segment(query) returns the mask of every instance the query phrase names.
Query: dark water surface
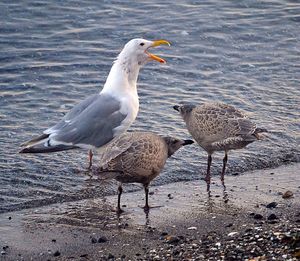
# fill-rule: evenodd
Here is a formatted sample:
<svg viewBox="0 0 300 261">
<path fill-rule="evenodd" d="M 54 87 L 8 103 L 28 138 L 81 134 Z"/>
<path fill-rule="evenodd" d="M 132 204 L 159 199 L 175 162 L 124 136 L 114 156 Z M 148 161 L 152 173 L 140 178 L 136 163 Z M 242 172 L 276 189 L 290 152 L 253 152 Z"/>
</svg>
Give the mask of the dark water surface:
<svg viewBox="0 0 300 261">
<path fill-rule="evenodd" d="M 172 42 L 172 47 L 154 50 L 168 61 L 167 65 L 152 63 L 142 69 L 139 79 L 140 110 L 138 118 L 130 130 L 147 130 L 182 137 L 189 137 L 180 116 L 172 109 L 173 105 L 184 101 L 198 103 L 209 101 L 224 101 L 252 113 L 252 117 L 259 125 L 273 131 L 266 140 L 252 144 L 246 149 L 230 153 L 229 172 L 233 173 L 247 170 L 280 165 L 292 161 L 299 161 L 300 53 L 300 3 L 296 1 L 217 1 L 171 1 L 162 5 L 157 1 L 140 1 L 136 3 L 124 1 L 45 1 L 21 1 L 15 2 L 2 0 L 0 4 L 0 155 L 0 212 L 49 203 L 95 196 L 111 192 L 109 185 L 105 191 L 94 182 L 89 182 L 80 170 L 87 166 L 87 152 L 83 150 L 41 155 L 17 155 L 20 144 L 40 133 L 46 128 L 56 123 L 73 105 L 89 95 L 101 90 L 112 63 L 124 44 L 132 38 L 141 37 L 152 39 L 164 38 Z M 198 173 L 205 173 L 206 153 L 197 146 L 191 146 L 178 152 L 168 163 L 157 183 L 161 183 L 200 178 Z M 215 175 L 220 170 L 222 154 L 216 154 L 213 169 Z"/>
</svg>

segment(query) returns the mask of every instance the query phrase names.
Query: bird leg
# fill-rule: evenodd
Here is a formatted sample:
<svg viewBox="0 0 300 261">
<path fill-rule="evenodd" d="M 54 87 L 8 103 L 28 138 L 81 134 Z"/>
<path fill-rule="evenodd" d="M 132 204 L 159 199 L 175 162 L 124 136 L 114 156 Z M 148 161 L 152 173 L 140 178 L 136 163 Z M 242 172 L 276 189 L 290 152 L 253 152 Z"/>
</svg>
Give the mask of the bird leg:
<svg viewBox="0 0 300 261">
<path fill-rule="evenodd" d="M 149 208 L 148 200 L 149 190 L 148 185 L 150 184 L 144 184 L 145 198 L 145 204 L 144 209 L 145 213 L 148 212 L 149 212 L 150 206 Z"/>
<path fill-rule="evenodd" d="M 88 169 L 90 170 L 92 166 L 92 163 L 93 153 L 91 149 L 89 151 L 89 156 L 88 154 L 89 158 L 89 164 Z"/>
<path fill-rule="evenodd" d="M 118 188 L 118 198 L 117 213 L 119 214 L 123 212 L 123 210 L 122 210 L 120 205 L 121 195 L 123 191 L 122 186 L 122 184 L 120 184 Z"/>
<path fill-rule="evenodd" d="M 207 173 L 205 179 L 205 180 L 207 184 L 207 190 L 209 197 L 210 195 L 210 180 L 211 182 L 210 170 L 212 161 L 212 157 L 209 153 L 208 157 L 207 166 Z"/>
<path fill-rule="evenodd" d="M 226 190 L 225 181 L 225 171 L 227 163 L 228 158 L 227 153 L 225 150 L 225 155 L 223 159 L 223 166 L 221 176 L 221 180 L 223 187 L 223 198 L 225 203 L 229 202 L 228 201 L 228 195 Z"/>
<path fill-rule="evenodd" d="M 225 155 L 223 159 L 223 166 L 221 176 L 222 185 L 225 187 L 224 179 L 226 166 L 227 164 L 228 157 L 226 152 L 225 151 Z"/>
</svg>

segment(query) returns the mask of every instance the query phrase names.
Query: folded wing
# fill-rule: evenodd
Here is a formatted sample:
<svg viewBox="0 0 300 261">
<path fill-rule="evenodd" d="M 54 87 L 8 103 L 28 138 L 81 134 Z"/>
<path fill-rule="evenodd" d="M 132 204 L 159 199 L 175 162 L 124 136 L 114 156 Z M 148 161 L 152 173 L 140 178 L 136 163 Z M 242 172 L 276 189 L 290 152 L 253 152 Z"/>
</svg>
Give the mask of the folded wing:
<svg viewBox="0 0 300 261">
<path fill-rule="evenodd" d="M 64 145 L 66 150 L 68 149 L 80 147 L 87 148 L 100 147 L 106 144 L 116 136 L 115 129 L 121 126 L 127 115 L 123 110 L 121 113 L 121 103 L 116 99 L 106 94 L 98 94 L 89 97 L 77 105 L 59 122 L 54 126 L 46 130 L 41 136 L 30 141 L 23 146 L 27 146 L 20 152 L 35 152 L 30 150 L 30 148 L 42 147 L 44 148 L 43 152 L 51 152 L 64 150 Z"/>
</svg>

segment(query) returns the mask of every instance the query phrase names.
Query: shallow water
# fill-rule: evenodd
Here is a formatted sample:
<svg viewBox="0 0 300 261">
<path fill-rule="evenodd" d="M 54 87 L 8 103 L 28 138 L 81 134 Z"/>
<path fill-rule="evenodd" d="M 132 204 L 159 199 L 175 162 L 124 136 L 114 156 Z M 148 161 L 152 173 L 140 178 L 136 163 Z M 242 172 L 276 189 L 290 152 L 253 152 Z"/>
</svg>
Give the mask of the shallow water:
<svg viewBox="0 0 300 261">
<path fill-rule="evenodd" d="M 300 150 L 299 146 L 300 64 L 300 4 L 296 1 L 200 1 L 172 1 L 163 5 L 156 1 L 140 1 L 136 3 L 126 3 L 122 1 L 42 1 L 0 2 L 0 117 L 1 121 L 0 130 L 0 212 L 56 202 L 90 197 L 113 192 L 114 187 L 108 186 L 107 191 L 97 189 L 97 182 L 89 182 L 80 170 L 87 166 L 87 151 L 72 151 L 43 155 L 17 155 L 20 144 L 40 133 L 57 121 L 77 102 L 101 89 L 114 59 L 125 43 L 131 38 L 142 37 L 149 39 L 163 38 L 172 42 L 172 47 L 154 50 L 167 60 L 167 65 L 152 63 L 145 66 L 139 74 L 140 114 L 130 130 L 145 130 L 182 137 L 190 137 L 181 119 L 172 106 L 180 102 L 200 103 L 208 101 L 221 101 L 232 104 L 251 113 L 258 125 L 271 131 L 267 139 L 252 144 L 246 149 L 229 153 L 229 173 L 280 165 L 292 161 L 299 161 Z M 181 150 L 168 162 L 164 171 L 155 183 L 159 184 L 173 181 L 195 179 L 205 172 L 206 153 L 197 146 L 190 146 Z M 220 171 L 222 154 L 216 154 L 212 172 L 216 174 Z"/>
</svg>

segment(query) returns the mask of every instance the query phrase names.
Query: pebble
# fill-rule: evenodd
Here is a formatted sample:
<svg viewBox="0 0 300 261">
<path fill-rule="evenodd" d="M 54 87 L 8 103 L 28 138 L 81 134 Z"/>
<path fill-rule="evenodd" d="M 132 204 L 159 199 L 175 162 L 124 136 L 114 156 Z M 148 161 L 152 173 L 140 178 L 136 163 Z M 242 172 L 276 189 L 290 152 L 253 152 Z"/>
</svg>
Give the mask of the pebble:
<svg viewBox="0 0 300 261">
<path fill-rule="evenodd" d="M 271 229 L 264 221 L 262 226 L 250 228 L 245 227 L 243 230 L 234 231 L 228 234 L 222 235 L 217 235 L 216 233 L 210 232 L 200 238 L 194 237 L 189 239 L 178 236 L 169 236 L 165 238 L 171 237 L 179 239 L 178 244 L 163 244 L 153 253 L 148 249 L 142 259 L 138 260 L 170 260 L 170 255 L 175 260 L 250 260 L 277 260 L 283 260 L 281 259 L 293 260 L 295 252 L 292 245 L 298 230 L 293 224 L 284 222 L 277 225 Z"/>
<path fill-rule="evenodd" d="M 282 196 L 282 198 L 287 199 L 293 197 L 293 192 L 288 190 L 288 191 L 285 192 Z"/>
<path fill-rule="evenodd" d="M 263 219 L 263 216 L 260 214 L 254 214 L 253 218 L 259 220 Z"/>
<path fill-rule="evenodd" d="M 93 237 L 92 236 L 91 241 L 93 244 L 96 243 L 97 243 L 97 239 Z"/>
<path fill-rule="evenodd" d="M 270 220 L 274 220 L 279 218 L 273 213 L 269 215 L 267 219 Z"/>
<path fill-rule="evenodd" d="M 279 222 L 275 219 L 276 220 L 268 220 L 268 224 L 275 224 Z"/>
<path fill-rule="evenodd" d="M 104 243 L 108 241 L 108 240 L 105 236 L 101 236 L 98 240 L 98 243 Z"/>
<path fill-rule="evenodd" d="M 115 258 L 114 255 L 113 256 L 110 252 L 108 255 L 108 259 L 114 259 Z"/>
<path fill-rule="evenodd" d="M 190 228 L 186 228 L 189 230 L 197 230 L 197 227 L 188 227 Z"/>
<path fill-rule="evenodd" d="M 198 245 L 194 243 L 190 246 L 194 249 L 198 248 Z"/>
<path fill-rule="evenodd" d="M 269 203 L 267 206 L 266 204 L 266 208 L 277 208 L 275 207 L 279 204 L 276 202 L 273 202 Z"/>
<path fill-rule="evenodd" d="M 174 244 L 178 243 L 180 240 L 180 238 L 176 236 L 168 236 L 165 238 L 167 243 Z"/>
<path fill-rule="evenodd" d="M 58 250 L 54 252 L 53 256 L 55 256 L 56 257 L 61 255 L 61 254 Z"/>
</svg>

